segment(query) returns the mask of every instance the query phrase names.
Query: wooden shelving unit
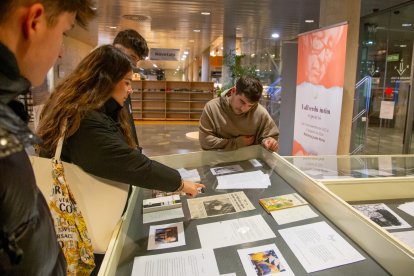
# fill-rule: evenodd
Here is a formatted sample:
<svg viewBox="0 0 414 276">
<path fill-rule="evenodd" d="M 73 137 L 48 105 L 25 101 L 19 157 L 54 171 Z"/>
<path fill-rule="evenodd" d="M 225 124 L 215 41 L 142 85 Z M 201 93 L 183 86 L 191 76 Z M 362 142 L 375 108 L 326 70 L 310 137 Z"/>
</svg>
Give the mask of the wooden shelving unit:
<svg viewBox="0 0 414 276">
<path fill-rule="evenodd" d="M 199 120 L 205 104 L 214 97 L 213 92 L 213 82 L 192 82 L 170 81 L 133 81 L 133 86 L 134 92 L 131 97 L 134 119 L 139 120 Z"/>
</svg>

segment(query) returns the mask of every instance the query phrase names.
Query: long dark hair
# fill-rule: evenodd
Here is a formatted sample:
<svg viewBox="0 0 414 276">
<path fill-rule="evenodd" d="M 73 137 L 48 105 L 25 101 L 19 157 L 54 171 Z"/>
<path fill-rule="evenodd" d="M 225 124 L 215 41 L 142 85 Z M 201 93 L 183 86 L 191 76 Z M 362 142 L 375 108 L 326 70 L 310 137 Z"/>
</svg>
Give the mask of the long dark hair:
<svg viewBox="0 0 414 276">
<path fill-rule="evenodd" d="M 56 148 L 57 142 L 63 133 L 68 137 L 72 135 L 78 130 L 81 120 L 87 111 L 101 109 L 104 104 L 110 98 L 116 84 L 124 78 L 126 74 L 132 70 L 132 65 L 127 55 L 113 46 L 109 45 L 105 45 L 96 49 L 83 59 L 74 71 L 61 83 L 56 87 L 50 98 L 45 105 L 41 114 L 39 126 L 37 132 L 44 142 L 40 146 L 48 155 L 52 156 Z M 128 121 L 128 116 L 126 107 L 124 107 L 120 114 L 121 128 L 129 144 L 132 148 L 136 147 Z"/>
</svg>

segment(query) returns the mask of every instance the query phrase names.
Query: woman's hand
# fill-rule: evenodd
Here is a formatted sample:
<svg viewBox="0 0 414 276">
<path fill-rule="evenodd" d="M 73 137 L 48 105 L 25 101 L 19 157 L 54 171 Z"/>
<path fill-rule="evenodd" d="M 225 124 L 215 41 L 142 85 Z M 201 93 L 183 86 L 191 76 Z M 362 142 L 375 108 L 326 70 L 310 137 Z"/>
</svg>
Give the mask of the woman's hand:
<svg viewBox="0 0 414 276">
<path fill-rule="evenodd" d="M 189 181 L 183 180 L 184 185 L 182 190 L 180 191 L 186 193 L 187 196 L 191 198 L 197 196 L 198 192 L 199 194 L 199 189 L 204 188 L 205 188 L 205 185 Z"/>
</svg>

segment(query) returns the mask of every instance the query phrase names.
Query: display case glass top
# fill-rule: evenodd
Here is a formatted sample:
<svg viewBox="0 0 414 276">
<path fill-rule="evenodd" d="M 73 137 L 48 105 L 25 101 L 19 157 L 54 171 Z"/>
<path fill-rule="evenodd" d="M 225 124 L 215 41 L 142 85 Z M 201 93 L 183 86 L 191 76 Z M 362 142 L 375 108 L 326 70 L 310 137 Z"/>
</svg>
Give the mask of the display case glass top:
<svg viewBox="0 0 414 276">
<path fill-rule="evenodd" d="M 137 188 L 133 191 L 123 222 L 106 255 L 100 275 L 131 275 L 135 258 L 139 257 L 201 249 L 205 246 L 205 236 L 201 236 L 201 227 L 217 222 L 222 222 L 259 216 L 269 226 L 275 237 L 261 239 L 246 243 L 241 243 L 214 249 L 214 256 L 220 274 L 233 273 L 237 275 L 247 275 L 237 251 L 249 248 L 271 244 L 276 246 L 295 275 L 309 275 L 304 265 L 299 259 L 283 236 L 284 231 L 297 227 L 323 223 L 331 228 L 365 259 L 364 260 L 311 273 L 315 275 L 401 275 L 414 269 L 414 253 L 354 208 L 327 188 L 325 184 L 310 177 L 282 157 L 259 146 L 252 146 L 231 152 L 206 151 L 166 156 L 157 156 L 152 159 L 177 169 L 197 170 L 201 181 L 207 187 L 206 193 L 196 198 L 221 195 L 243 191 L 254 208 L 243 212 L 228 212 L 223 215 L 196 219 L 192 218 L 187 197 L 181 196 L 184 217 L 163 221 L 143 223 L 142 201 L 151 197 L 152 191 Z M 308 207 L 317 215 L 304 220 L 283 224 L 277 222 L 259 203 L 259 199 L 296 193 L 308 202 Z M 258 172 L 268 175 L 271 185 L 266 188 L 240 189 L 220 189 L 216 167 L 231 166 L 241 168 L 238 173 Z M 182 223 L 185 237 L 185 244 L 177 247 L 152 250 L 148 250 L 149 244 L 150 228 L 155 225 L 162 225 L 169 223 Z"/>
<path fill-rule="evenodd" d="M 349 156 L 303 156 L 285 157 L 285 159 L 309 176 L 315 179 L 324 180 L 346 179 L 357 178 L 359 179 L 364 178 L 389 177 L 408 177 L 412 180 L 414 180 L 414 155 L 354 155 Z"/>
</svg>

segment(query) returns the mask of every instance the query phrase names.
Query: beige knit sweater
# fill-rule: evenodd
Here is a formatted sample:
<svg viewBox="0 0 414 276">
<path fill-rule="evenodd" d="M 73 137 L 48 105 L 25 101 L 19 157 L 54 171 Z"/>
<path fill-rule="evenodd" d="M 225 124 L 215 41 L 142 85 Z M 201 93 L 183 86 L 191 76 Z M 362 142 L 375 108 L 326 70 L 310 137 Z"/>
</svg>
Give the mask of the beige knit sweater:
<svg viewBox="0 0 414 276">
<path fill-rule="evenodd" d="M 259 104 L 251 109 L 246 113 L 238 115 L 234 113 L 229 103 L 229 98 L 224 96 L 210 100 L 205 106 L 199 122 L 199 139 L 201 147 L 205 150 L 215 150 L 219 149 L 226 150 L 235 150 L 244 146 L 243 140 L 242 136 L 251 135 L 255 136 L 255 140 L 253 144 L 260 144 L 264 138 L 271 137 L 278 140 L 279 131 L 275 123 L 264 107 Z"/>
</svg>

